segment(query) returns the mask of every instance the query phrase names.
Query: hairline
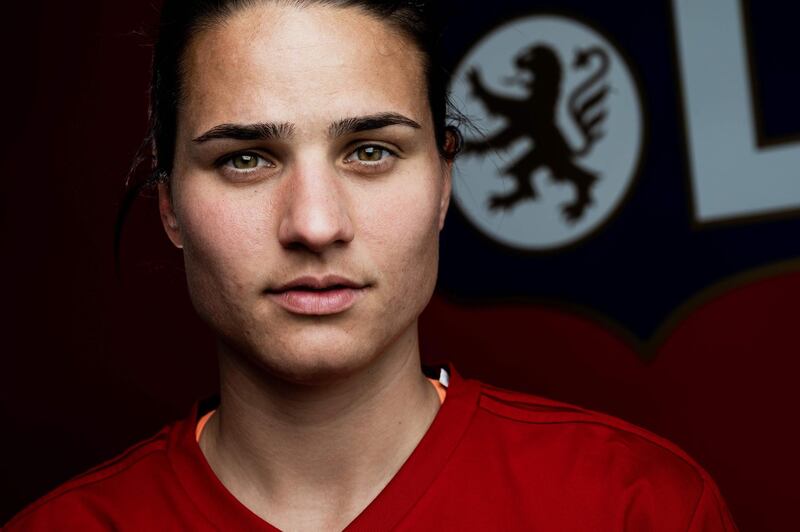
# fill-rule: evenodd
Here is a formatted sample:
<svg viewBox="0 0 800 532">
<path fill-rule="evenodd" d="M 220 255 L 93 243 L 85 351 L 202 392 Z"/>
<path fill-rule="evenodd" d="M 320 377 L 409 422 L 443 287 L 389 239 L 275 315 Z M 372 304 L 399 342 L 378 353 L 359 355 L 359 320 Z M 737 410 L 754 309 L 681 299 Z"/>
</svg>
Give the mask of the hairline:
<svg viewBox="0 0 800 532">
<path fill-rule="evenodd" d="M 188 36 L 184 46 L 178 58 L 175 100 L 175 130 L 177 142 L 178 120 L 185 101 L 184 86 L 189 72 L 186 63 L 187 53 L 202 33 L 222 28 L 237 14 L 248 9 L 252 9 L 262 5 L 274 4 L 303 9 L 317 6 L 342 9 L 354 9 L 382 24 L 397 37 L 402 39 L 413 47 L 413 56 L 417 61 L 427 103 L 426 107 L 430 117 L 432 127 L 436 130 L 433 113 L 432 104 L 428 95 L 431 88 L 429 80 L 430 59 L 410 30 L 406 29 L 398 22 L 391 18 L 381 19 L 376 14 L 357 4 L 349 5 L 342 5 L 341 1 L 333 0 L 239 0 L 227 4 L 218 11 L 198 18 L 188 29 Z M 175 152 L 173 149 L 173 160 Z"/>
</svg>

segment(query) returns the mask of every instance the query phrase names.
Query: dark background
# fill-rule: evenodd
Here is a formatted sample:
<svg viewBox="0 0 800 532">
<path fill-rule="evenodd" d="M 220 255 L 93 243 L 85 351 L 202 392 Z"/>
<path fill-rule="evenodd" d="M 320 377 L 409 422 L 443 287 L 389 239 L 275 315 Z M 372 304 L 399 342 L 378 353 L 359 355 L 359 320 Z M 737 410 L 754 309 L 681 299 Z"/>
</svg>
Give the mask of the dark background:
<svg viewBox="0 0 800 532">
<path fill-rule="evenodd" d="M 452 359 L 463 374 L 611 413 L 644 426 L 678 443 L 714 475 L 742 530 L 775 531 L 791 529 L 800 500 L 797 415 L 798 357 L 800 218 L 794 215 L 703 231 L 689 230 L 685 175 L 675 175 L 675 188 L 660 189 L 664 164 L 684 168 L 669 2 L 575 2 L 492 2 L 462 2 L 454 14 L 447 57 L 454 64 L 473 40 L 504 19 L 535 9 L 567 10 L 598 21 L 630 56 L 643 81 L 651 118 L 650 168 L 640 178 L 637 195 L 611 226 L 569 257 L 520 256 L 481 240 L 453 207 L 444 236 L 441 288 L 423 319 L 423 351 L 429 359 Z M 213 337 L 193 314 L 185 289 L 180 255 L 163 235 L 153 199 L 138 201 L 124 229 L 120 272 L 115 272 L 112 242 L 126 172 L 146 130 L 149 39 L 141 34 L 155 22 L 157 9 L 148 2 L 62 2 L 37 0 L 4 7 L 3 52 L 0 236 L 3 304 L 0 370 L 0 523 L 48 490 L 185 414 L 194 399 L 212 394 L 217 386 Z M 800 134 L 799 81 L 793 31 L 800 9 L 774 1 L 749 6 L 765 136 L 777 138 Z M 586 255 L 616 252 L 620 234 L 644 240 L 659 238 L 640 221 L 663 205 L 669 260 L 696 266 L 703 275 L 684 282 L 645 267 L 636 287 L 618 289 L 618 297 L 600 290 L 569 294 L 552 287 L 579 272 Z M 509 284 L 531 269 L 556 276 L 540 286 L 523 280 L 525 295 L 509 303 Z M 489 280 L 477 291 L 462 289 L 476 278 Z M 682 295 L 671 301 L 655 294 L 674 293 L 679 283 Z M 701 254 L 710 245 L 720 261 Z M 640 295 L 653 289 L 653 305 Z"/>
</svg>

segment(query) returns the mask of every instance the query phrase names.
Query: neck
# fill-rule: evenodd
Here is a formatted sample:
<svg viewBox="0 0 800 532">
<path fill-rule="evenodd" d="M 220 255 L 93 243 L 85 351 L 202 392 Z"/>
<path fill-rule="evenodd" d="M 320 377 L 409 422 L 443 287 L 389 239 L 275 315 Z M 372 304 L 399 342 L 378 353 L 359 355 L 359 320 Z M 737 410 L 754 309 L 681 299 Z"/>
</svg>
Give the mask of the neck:
<svg viewBox="0 0 800 532">
<path fill-rule="evenodd" d="M 204 432 L 201 447 L 215 473 L 229 490 L 255 513 L 279 528 L 304 529 L 343 528 L 372 501 L 400 468 L 423 436 L 438 411 L 439 397 L 421 373 L 416 325 L 404 337 L 362 369 L 319 385 L 295 384 L 272 376 L 236 353 L 223 349 L 220 355 L 221 406 Z"/>
</svg>

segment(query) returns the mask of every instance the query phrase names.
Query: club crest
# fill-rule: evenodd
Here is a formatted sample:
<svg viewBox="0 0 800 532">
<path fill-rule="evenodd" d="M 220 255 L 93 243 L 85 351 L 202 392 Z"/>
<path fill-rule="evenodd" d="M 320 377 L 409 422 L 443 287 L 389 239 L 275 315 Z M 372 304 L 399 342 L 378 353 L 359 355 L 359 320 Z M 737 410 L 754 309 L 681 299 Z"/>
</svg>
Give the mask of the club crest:
<svg viewBox="0 0 800 532">
<path fill-rule="evenodd" d="M 635 179 L 643 145 L 643 117 L 639 91 L 628 66 L 614 46 L 598 32 L 577 20 L 557 15 L 534 15 L 504 24 L 476 43 L 456 68 L 450 87 L 454 104 L 475 123 L 478 131 L 466 130 L 464 150 L 457 163 L 454 184 L 454 198 L 467 219 L 480 231 L 501 244 L 526 251 L 554 250 L 580 241 L 606 222 L 619 207 Z"/>
</svg>

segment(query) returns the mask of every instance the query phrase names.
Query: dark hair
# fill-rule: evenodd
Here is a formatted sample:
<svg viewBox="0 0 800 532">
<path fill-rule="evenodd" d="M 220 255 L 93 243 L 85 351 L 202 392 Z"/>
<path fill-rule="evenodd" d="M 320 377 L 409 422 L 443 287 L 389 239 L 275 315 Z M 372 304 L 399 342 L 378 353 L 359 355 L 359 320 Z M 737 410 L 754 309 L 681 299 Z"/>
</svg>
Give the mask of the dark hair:
<svg viewBox="0 0 800 532">
<path fill-rule="evenodd" d="M 154 156 L 154 176 L 161 181 L 171 173 L 174 158 L 177 123 L 177 109 L 181 97 L 182 57 L 187 45 L 194 34 L 225 19 L 237 10 L 266 1 L 278 2 L 301 7 L 319 5 L 347 8 L 352 6 L 389 24 L 406 35 L 422 51 L 429 99 L 438 147 L 443 157 L 453 159 L 458 143 L 448 142 L 448 115 L 447 78 L 439 60 L 439 40 L 442 19 L 439 14 L 442 1 L 351 0 L 165 0 L 162 10 L 158 38 L 154 50 L 150 102 L 150 135 L 148 140 Z"/>
<path fill-rule="evenodd" d="M 126 181 L 126 191 L 117 219 L 114 247 L 119 273 L 119 249 L 124 221 L 133 203 L 142 190 L 168 180 L 173 167 L 177 129 L 178 106 L 181 98 L 183 70 L 182 65 L 183 54 L 191 38 L 198 32 L 222 21 L 240 9 L 266 2 L 276 2 L 299 7 L 318 5 L 346 8 L 357 8 L 399 30 L 414 43 L 422 54 L 424 71 L 437 144 L 440 154 L 447 160 L 454 159 L 461 147 L 462 141 L 458 128 L 448 123 L 452 117 L 459 122 L 464 118 L 450 106 L 447 88 L 448 77 L 440 59 L 440 39 L 443 29 L 444 0 L 164 0 L 153 54 L 150 93 L 149 131 L 138 151 Z M 147 172 L 142 172 L 142 167 L 146 160 L 152 161 Z"/>
</svg>

